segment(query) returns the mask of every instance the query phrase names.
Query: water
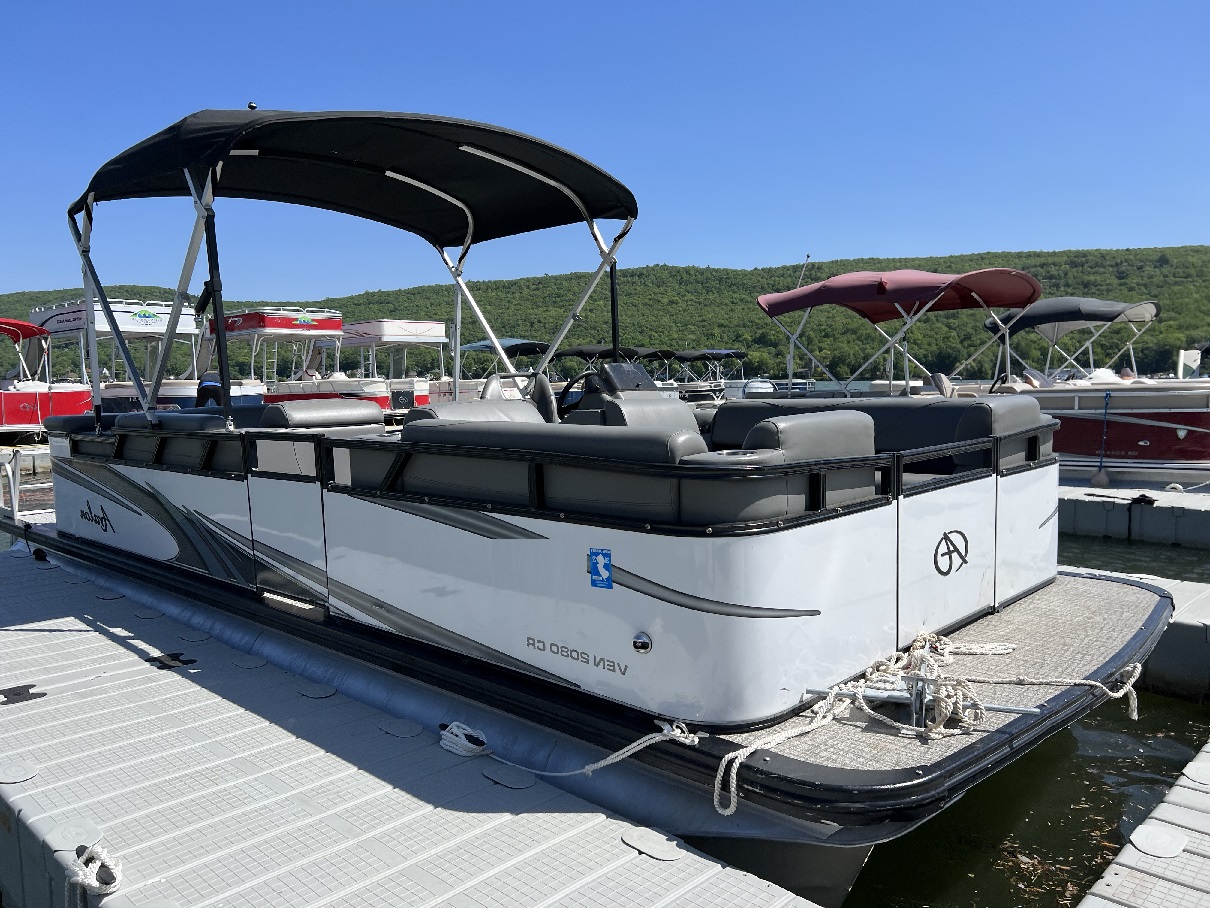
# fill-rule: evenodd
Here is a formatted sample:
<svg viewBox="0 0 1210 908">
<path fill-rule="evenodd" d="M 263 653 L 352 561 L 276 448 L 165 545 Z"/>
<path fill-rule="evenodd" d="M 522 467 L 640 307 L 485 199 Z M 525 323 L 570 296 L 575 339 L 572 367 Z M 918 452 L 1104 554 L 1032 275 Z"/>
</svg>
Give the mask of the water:
<svg viewBox="0 0 1210 908">
<path fill-rule="evenodd" d="M 1162 799 L 1182 769 L 1210 737 L 1210 707 L 1141 693 L 1138 722 L 1128 720 L 1122 702 L 1107 702 L 1080 722 L 1056 734 L 972 790 L 957 803 L 910 834 L 875 848 L 843 908 L 1035 908 L 1066 908 L 1076 905 L 1112 860 L 1133 830 Z M 1210 583 L 1210 552 L 1167 546 L 1062 536 L 1059 553 L 1060 563 L 1145 574 Z"/>
</svg>

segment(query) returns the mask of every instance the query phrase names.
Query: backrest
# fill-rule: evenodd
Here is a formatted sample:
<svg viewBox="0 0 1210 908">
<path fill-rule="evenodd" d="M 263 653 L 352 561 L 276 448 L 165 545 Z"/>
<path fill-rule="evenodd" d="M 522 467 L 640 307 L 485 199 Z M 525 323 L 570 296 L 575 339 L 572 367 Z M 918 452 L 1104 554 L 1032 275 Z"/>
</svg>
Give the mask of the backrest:
<svg viewBox="0 0 1210 908">
<path fill-rule="evenodd" d="M 504 398 L 502 383 L 498 375 L 492 374 L 487 377 L 481 390 L 480 397 L 481 400 L 495 400 Z"/>
<path fill-rule="evenodd" d="M 305 399 L 279 402 L 266 405 L 259 422 L 259 428 L 316 428 L 382 425 L 384 421 L 383 412 L 380 406 L 372 401 L 352 399 Z"/>
<path fill-rule="evenodd" d="M 533 377 L 533 383 L 530 398 L 533 404 L 546 422 L 552 424 L 559 423 L 557 401 L 548 378 L 545 374 L 539 373 Z"/>
<path fill-rule="evenodd" d="M 498 398 L 434 403 L 410 409 L 403 420 L 405 427 L 423 421 L 436 420 L 468 422 L 496 422 L 541 423 L 546 421 L 534 404 L 527 400 Z"/>
<path fill-rule="evenodd" d="M 693 408 L 679 399 L 666 397 L 660 391 L 624 391 L 604 399 L 605 426 L 628 426 L 674 428 L 699 431 Z"/>
<path fill-rule="evenodd" d="M 114 429 L 142 429 L 157 428 L 169 432 L 203 432 L 226 431 L 226 420 L 212 409 L 200 410 L 157 411 L 155 417 L 159 425 L 155 427 L 150 425 L 147 415 L 142 411 L 120 414 L 115 418 Z"/>
<path fill-rule="evenodd" d="M 680 482 L 674 477 L 615 470 L 605 465 L 544 463 L 539 474 L 531 474 L 531 463 L 523 459 L 459 455 L 458 446 L 608 458 L 634 463 L 673 464 L 690 455 L 707 451 L 698 432 L 663 428 L 638 429 L 625 427 L 556 424 L 529 425 L 506 422 L 458 422 L 447 420 L 421 420 L 405 427 L 403 441 L 453 446 L 449 453 L 418 452 L 409 457 L 401 479 L 403 492 L 518 506 L 540 506 L 551 509 L 662 522 L 677 522 L 680 509 Z"/>
<path fill-rule="evenodd" d="M 47 432 L 70 434 L 77 434 L 93 432 L 95 428 L 95 418 L 93 413 L 79 415 L 61 416 L 49 416 L 43 420 L 43 426 Z M 119 414 L 102 414 L 101 419 L 102 430 L 107 430 L 113 427 Z"/>
</svg>

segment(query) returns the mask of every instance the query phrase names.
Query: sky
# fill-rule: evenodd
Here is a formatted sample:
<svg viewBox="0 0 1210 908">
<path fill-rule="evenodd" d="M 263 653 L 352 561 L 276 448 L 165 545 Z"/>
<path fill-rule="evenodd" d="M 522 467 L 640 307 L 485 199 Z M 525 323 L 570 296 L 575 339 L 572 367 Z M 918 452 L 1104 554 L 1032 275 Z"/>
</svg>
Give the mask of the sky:
<svg viewBox="0 0 1210 908">
<path fill-rule="evenodd" d="M 5 4 L 0 12 L 0 100 L 6 121 L 0 139 L 0 292 L 78 287 L 80 272 L 64 211 L 106 160 L 198 108 L 399 110 L 479 120 L 541 137 L 595 162 L 630 187 L 639 202 L 639 219 L 618 255 L 621 268 L 663 263 L 749 269 L 812 260 L 1044 249 L 1145 247 L 1210 243 L 1210 52 L 1210 5 L 1203 0 L 951 2 L 525 2 L 228 2 L 59 2 Z M 215 205 L 226 297 L 237 300 L 312 300 L 450 280 L 435 251 L 415 236 L 351 217 L 285 205 L 219 198 Z M 103 283 L 175 286 L 193 220 L 187 200 L 116 201 L 98 206 L 92 253 Z M 469 281 L 592 270 L 599 260 L 584 227 L 569 227 L 477 245 L 465 271 Z"/>
</svg>

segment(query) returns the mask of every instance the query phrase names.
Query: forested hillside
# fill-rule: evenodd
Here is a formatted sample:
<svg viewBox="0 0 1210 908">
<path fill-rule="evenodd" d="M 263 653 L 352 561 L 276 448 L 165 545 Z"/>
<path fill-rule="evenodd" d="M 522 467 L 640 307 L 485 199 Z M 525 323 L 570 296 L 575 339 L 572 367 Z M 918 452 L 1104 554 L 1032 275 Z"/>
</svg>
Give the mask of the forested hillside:
<svg viewBox="0 0 1210 908">
<path fill-rule="evenodd" d="M 987 267 L 1012 267 L 1028 271 L 1042 283 L 1044 296 L 1086 296 L 1130 302 L 1157 299 L 1162 316 L 1135 348 L 1141 372 L 1171 371 L 1177 349 L 1210 342 L 1210 245 L 1147 249 L 988 253 L 929 258 L 836 260 L 809 264 L 802 281 L 809 283 L 848 271 L 911 268 L 952 273 Z M 706 267 L 654 266 L 619 270 L 623 344 L 679 349 L 737 347 L 749 350 L 749 371 L 784 375 L 785 336 L 755 304 L 757 295 L 795 288 L 802 263 L 746 271 Z M 584 286 L 587 273 L 470 283 L 498 335 L 549 340 Z M 292 303 L 341 309 L 347 321 L 378 317 L 452 320 L 453 286 L 436 285 L 370 292 L 342 298 Z M 845 309 L 823 309 L 814 314 L 805 337 L 808 346 L 840 376 L 846 376 L 882 344 L 871 326 Z M 942 313 L 927 319 L 909 335 L 912 354 L 932 369 L 946 371 L 987 339 L 981 313 Z M 600 343 L 609 341 L 608 283 L 603 280 L 565 344 Z M 31 307 L 79 297 L 79 289 L 0 294 L 0 315 L 25 319 Z M 171 299 L 166 288 L 115 286 L 106 289 L 114 298 Z M 463 341 L 478 340 L 483 334 L 467 308 L 464 314 Z M 1041 339 L 1023 336 L 1013 347 L 1027 355 L 1043 351 Z M 966 376 L 991 373 L 990 355 Z M 1120 347 L 1111 340 L 1099 344 L 1099 357 Z M 1125 328 L 1116 328 L 1106 337 L 1124 337 Z M 255 303 L 228 301 L 229 310 Z"/>
</svg>

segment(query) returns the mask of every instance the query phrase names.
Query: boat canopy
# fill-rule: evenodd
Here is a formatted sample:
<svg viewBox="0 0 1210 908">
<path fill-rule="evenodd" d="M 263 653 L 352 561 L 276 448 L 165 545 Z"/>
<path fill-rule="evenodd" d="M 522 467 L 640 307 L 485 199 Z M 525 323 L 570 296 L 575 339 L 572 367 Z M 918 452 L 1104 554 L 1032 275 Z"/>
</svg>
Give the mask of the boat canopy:
<svg viewBox="0 0 1210 908">
<path fill-rule="evenodd" d="M 406 113 L 329 111 L 205 110 L 192 114 L 111 159 L 96 172 L 83 195 L 68 208 L 73 217 L 95 202 L 132 198 L 192 196 L 184 170 L 200 190 L 214 170 L 213 195 L 293 203 L 355 215 L 413 232 L 438 247 L 458 246 L 596 218 L 637 218 L 637 201 L 624 185 L 588 161 L 542 140 L 496 126 L 436 116 Z"/>
<path fill-rule="evenodd" d="M 375 319 L 343 325 L 343 347 L 350 348 L 399 346 L 439 346 L 449 343 L 445 323 L 437 321 L 419 321 L 396 319 Z"/>
<path fill-rule="evenodd" d="M 575 357 L 590 361 L 597 359 L 605 355 L 612 355 L 613 346 L 609 344 L 597 344 L 593 345 L 582 345 L 561 349 L 553 354 L 552 359 L 558 359 L 570 357 Z M 618 352 L 623 359 L 631 360 L 636 359 L 640 351 L 635 348 L 620 345 Z"/>
<path fill-rule="evenodd" d="M 6 337 L 17 346 L 31 338 L 49 336 L 49 331 L 30 323 L 14 319 L 0 318 L 0 336 Z"/>
<path fill-rule="evenodd" d="M 674 358 L 679 361 L 686 362 L 721 361 L 727 359 L 734 359 L 741 360 L 746 358 L 747 354 L 745 350 L 731 349 L 724 350 L 685 350 L 676 352 Z"/>
<path fill-rule="evenodd" d="M 1089 328 L 1097 324 L 1132 323 L 1150 323 L 1158 317 L 1159 307 L 1157 302 L 1123 303 L 1090 298 L 1060 297 L 1039 300 L 1024 310 L 999 316 L 1000 325 L 990 317 L 985 323 L 986 329 L 998 335 L 1006 330 L 1009 336 L 1014 336 L 1022 331 L 1033 328 L 1052 344 L 1070 332 Z"/>
<path fill-rule="evenodd" d="M 511 338 L 499 338 L 500 345 L 508 356 L 522 356 L 539 355 L 545 353 L 549 347 L 547 343 L 523 339 Z M 480 341 L 461 345 L 460 350 L 464 352 L 470 352 L 496 354 L 496 348 L 489 340 L 485 339 Z"/>
<path fill-rule="evenodd" d="M 1029 274 L 1009 268 L 981 269 L 960 275 L 939 274 L 908 269 L 885 272 L 855 272 L 843 274 L 787 292 L 761 295 L 757 304 L 771 317 L 826 305 L 838 305 L 850 309 L 874 324 L 911 317 L 927 309 L 934 312 L 985 307 L 1021 309 L 1037 300 L 1041 292 L 1040 284 Z"/>
<path fill-rule="evenodd" d="M 649 348 L 639 347 L 634 349 L 635 359 L 668 361 L 675 359 L 677 351 L 667 348 Z"/>
</svg>

